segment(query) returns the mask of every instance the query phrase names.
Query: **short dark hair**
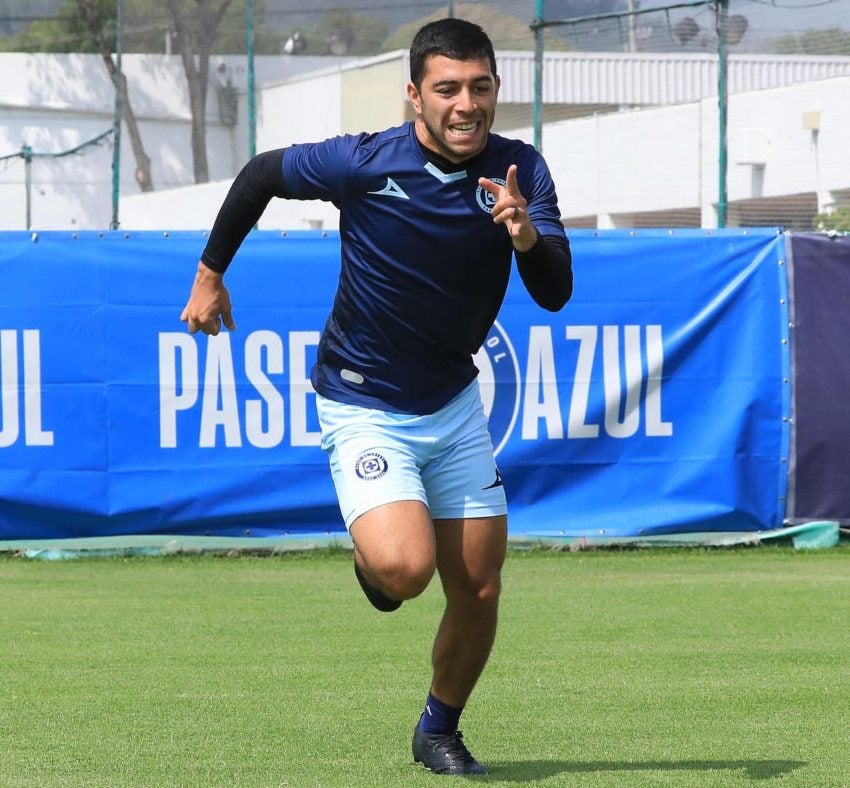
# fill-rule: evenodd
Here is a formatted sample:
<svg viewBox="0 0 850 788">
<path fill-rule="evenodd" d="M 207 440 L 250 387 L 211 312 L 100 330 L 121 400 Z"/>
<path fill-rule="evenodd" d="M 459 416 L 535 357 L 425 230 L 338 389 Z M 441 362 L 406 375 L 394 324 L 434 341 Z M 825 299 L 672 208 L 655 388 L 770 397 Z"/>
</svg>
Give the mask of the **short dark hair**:
<svg viewBox="0 0 850 788">
<path fill-rule="evenodd" d="M 410 54 L 410 72 L 411 80 L 418 90 L 423 80 L 427 59 L 432 56 L 441 55 L 450 59 L 464 61 L 487 58 L 494 78 L 497 72 L 495 56 L 492 42 L 481 27 L 469 21 L 455 18 L 444 18 L 424 25 L 416 34 L 411 45 Z"/>
</svg>

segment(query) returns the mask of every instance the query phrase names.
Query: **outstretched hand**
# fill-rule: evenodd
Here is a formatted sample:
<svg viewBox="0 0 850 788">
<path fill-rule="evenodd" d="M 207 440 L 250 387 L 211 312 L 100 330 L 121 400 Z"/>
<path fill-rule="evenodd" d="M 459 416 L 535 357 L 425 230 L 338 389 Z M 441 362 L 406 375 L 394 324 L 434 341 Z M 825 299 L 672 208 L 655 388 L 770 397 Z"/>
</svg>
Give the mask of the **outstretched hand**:
<svg viewBox="0 0 850 788">
<path fill-rule="evenodd" d="M 517 166 L 513 164 L 508 167 L 505 186 L 486 178 L 479 178 L 479 185 L 496 198 L 492 210 L 493 222 L 498 223 L 504 223 L 508 230 L 514 247 L 518 252 L 526 251 L 532 247 L 537 240 L 537 232 L 529 217 L 527 209 L 527 202 L 520 191 L 517 180 Z"/>
<path fill-rule="evenodd" d="M 190 333 L 194 334 L 199 330 L 208 335 L 219 335 L 223 323 L 231 332 L 237 328 L 233 318 L 229 292 L 223 282 L 222 274 L 214 271 L 200 262 L 188 301 L 180 316 L 181 321 L 186 322 Z"/>
</svg>

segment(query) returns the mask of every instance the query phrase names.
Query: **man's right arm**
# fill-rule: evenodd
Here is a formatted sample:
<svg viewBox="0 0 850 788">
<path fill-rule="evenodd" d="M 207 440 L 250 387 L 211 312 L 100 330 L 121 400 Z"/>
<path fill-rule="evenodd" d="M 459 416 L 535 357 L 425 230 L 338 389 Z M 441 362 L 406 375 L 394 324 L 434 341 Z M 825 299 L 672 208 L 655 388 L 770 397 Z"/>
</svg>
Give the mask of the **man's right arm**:
<svg viewBox="0 0 850 788">
<path fill-rule="evenodd" d="M 250 160 L 236 177 L 218 213 L 206 246 L 200 260 L 209 268 L 220 273 L 224 273 L 244 239 L 258 221 L 272 197 L 285 197 L 286 193 L 283 175 L 283 161 L 284 149 L 277 149 L 259 154 Z"/>
<path fill-rule="evenodd" d="M 250 160 L 236 177 L 218 213 L 211 233 L 202 255 L 188 301 L 180 317 L 192 334 L 198 331 L 217 336 L 223 323 L 229 330 L 235 330 L 229 293 L 223 282 L 223 275 L 244 239 L 259 219 L 272 197 L 285 197 L 282 163 L 283 149 L 261 153 Z"/>
<path fill-rule="evenodd" d="M 228 291 L 223 282 L 224 273 L 247 235 L 258 221 L 272 197 L 286 197 L 286 191 L 283 181 L 283 148 L 260 154 L 247 163 L 236 177 L 219 211 L 201 258 L 189 298 L 180 316 L 192 334 L 201 331 L 206 334 L 217 335 L 223 323 L 231 332 L 236 329 Z"/>
</svg>

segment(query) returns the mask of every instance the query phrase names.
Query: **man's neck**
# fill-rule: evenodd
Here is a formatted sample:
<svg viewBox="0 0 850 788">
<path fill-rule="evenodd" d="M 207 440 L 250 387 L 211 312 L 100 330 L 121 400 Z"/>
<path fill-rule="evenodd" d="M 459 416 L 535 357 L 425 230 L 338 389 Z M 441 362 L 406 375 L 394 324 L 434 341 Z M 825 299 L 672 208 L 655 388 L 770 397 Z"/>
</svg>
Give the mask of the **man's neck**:
<svg viewBox="0 0 850 788">
<path fill-rule="evenodd" d="M 447 173 L 459 172 L 466 169 L 468 162 L 475 157 L 458 162 L 453 162 L 435 151 L 423 143 L 418 136 L 416 138 L 420 148 L 427 161 L 439 168 L 442 172 Z"/>
</svg>

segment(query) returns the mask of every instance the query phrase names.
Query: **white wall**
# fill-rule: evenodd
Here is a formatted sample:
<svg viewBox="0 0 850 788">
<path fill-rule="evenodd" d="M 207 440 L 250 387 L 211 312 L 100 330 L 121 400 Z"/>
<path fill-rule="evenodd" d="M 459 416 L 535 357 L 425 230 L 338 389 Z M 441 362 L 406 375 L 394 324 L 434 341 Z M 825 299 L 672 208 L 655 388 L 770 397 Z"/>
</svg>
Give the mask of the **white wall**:
<svg viewBox="0 0 850 788">
<path fill-rule="evenodd" d="M 339 133 L 341 125 L 341 72 L 338 67 L 322 71 L 308 79 L 294 79 L 265 86 L 259 91 L 257 102 L 256 148 L 258 152 L 279 148 L 298 142 L 321 140 Z M 122 198 L 120 210 L 121 226 L 126 229 L 206 229 L 211 227 L 218 209 L 232 183 L 232 176 L 220 181 L 161 193 L 132 195 Z M 319 201 L 294 201 L 272 200 L 258 224 L 261 229 L 337 229 L 339 213 L 333 205 Z M 242 167 L 246 159 L 243 155 L 229 173 L 235 173 Z"/>
<path fill-rule="evenodd" d="M 232 179 L 205 184 L 189 186 L 148 195 L 139 195 L 122 198 L 120 206 L 121 228 L 129 230 L 205 230 L 211 228 L 217 212 L 231 185 Z M 332 204 L 319 201 L 306 201 L 273 199 L 258 224 L 259 229 L 281 229 L 298 230 L 321 229 L 338 229 L 339 213 Z"/>
<path fill-rule="evenodd" d="M 339 133 L 342 125 L 340 93 L 342 76 L 339 69 L 320 72 L 312 78 L 296 79 L 274 85 L 264 86 L 260 92 L 257 132 L 257 151 L 277 148 L 300 142 L 318 141 Z"/>
<path fill-rule="evenodd" d="M 543 149 L 557 184 L 564 219 L 597 215 L 599 227 L 630 226 L 641 213 L 668 211 L 674 214 L 689 209 L 702 211 L 703 226 L 713 226 L 718 189 L 718 140 L 716 99 L 690 104 L 612 114 L 555 123 L 543 128 Z M 729 202 L 763 200 L 819 192 L 821 208 L 847 203 L 850 184 L 850 76 L 795 86 L 730 96 L 728 111 L 728 155 L 727 186 Z M 804 113 L 814 110 L 820 112 L 820 130 L 816 135 L 803 127 Z M 526 139 L 531 131 L 526 129 L 518 133 Z"/>
<path fill-rule="evenodd" d="M 59 158 L 47 155 L 34 158 L 30 169 L 31 187 L 27 188 L 27 169 L 20 153 L 26 144 L 37 154 L 57 154 L 71 149 L 113 128 L 114 88 L 101 59 L 98 55 L 0 53 L 0 158 L 11 156 L 0 162 L 0 230 L 26 229 L 28 193 L 32 229 L 107 229 L 112 219 L 112 137 L 78 154 Z M 166 190 L 194 184 L 191 144 L 191 116 L 186 82 L 179 56 L 125 55 L 122 62 L 145 150 L 151 160 L 156 199 L 144 210 L 162 215 L 151 207 Z M 210 178 L 215 181 L 231 178 L 248 157 L 244 87 L 247 82 L 243 57 L 212 58 L 211 68 L 214 72 L 219 62 L 225 63 L 234 86 L 242 89 L 240 123 L 233 127 L 220 124 L 213 76 L 207 100 L 207 147 Z M 255 66 L 257 83 L 277 80 L 328 65 L 350 62 L 352 58 L 280 57 L 257 57 Z M 134 178 L 135 164 L 126 125 L 122 126 L 119 219 L 124 226 L 124 201 L 142 193 Z M 164 215 L 176 224 L 181 224 L 180 212 L 192 217 L 195 207 L 182 198 L 163 197 L 172 212 Z M 313 96 L 311 102 L 298 104 L 298 115 L 308 116 L 303 107 L 322 106 Z M 275 110 L 274 129 L 285 127 L 282 116 Z M 339 119 L 331 117 L 335 129 Z"/>
<path fill-rule="evenodd" d="M 601 227 L 629 227 L 651 222 L 669 226 L 690 225 L 715 226 L 718 191 L 718 154 L 717 101 L 713 98 L 694 103 L 587 117 L 550 124 L 543 129 L 543 149 L 556 183 L 565 222 L 582 221 Z M 730 96 L 728 114 L 727 224 L 735 224 L 748 207 L 812 192 L 820 194 L 820 208 L 850 203 L 850 76 L 789 87 Z M 327 229 L 338 226 L 336 209 L 323 203 L 303 203 L 274 200 L 259 226 L 266 228 L 303 229 L 311 218 Z M 326 111 L 315 120 L 300 117 L 266 116 L 263 133 L 268 140 L 321 139 L 333 132 L 333 112 Z M 275 89 L 275 102 L 285 106 L 308 99 L 308 81 Z M 155 203 L 157 196 L 125 199 L 126 213 L 135 221 L 151 221 L 158 216 L 142 206 Z M 803 127 L 804 112 L 820 111 L 820 129 L 816 136 Z M 337 105 L 333 98 L 337 85 L 327 76 L 321 79 L 330 105 Z M 532 141 L 531 128 L 513 130 L 510 135 Z M 218 204 L 210 206 L 208 215 L 213 216 Z"/>
<path fill-rule="evenodd" d="M 765 164 L 764 181 L 764 196 L 776 196 L 804 191 L 820 191 L 825 202 L 832 202 L 828 192 L 847 189 L 850 184 L 850 76 L 779 90 L 771 90 L 753 94 L 750 101 L 741 101 L 734 97 L 730 105 L 737 134 L 730 136 L 730 193 L 741 196 L 748 195 L 752 161 Z M 804 113 L 819 112 L 820 128 L 816 134 L 804 127 Z"/>
<path fill-rule="evenodd" d="M 109 226 L 112 215 L 112 180 L 113 144 L 110 138 L 75 155 L 61 157 L 39 156 L 32 159 L 30 196 L 32 229 L 102 229 Z M 38 153 L 60 153 L 74 148 L 111 129 L 111 118 L 93 113 L 88 118 L 78 114 L 70 125 L 67 118 L 41 112 L 16 111 L 3 114 L 12 120 L 11 126 L 0 126 L 0 152 L 20 151 L 25 143 Z M 151 160 L 152 180 L 157 191 L 193 183 L 190 122 L 175 120 L 140 120 L 140 128 L 146 151 Z M 25 161 L 19 157 L 0 164 L 0 229 L 24 229 L 27 195 Z M 208 148 L 219 153 L 209 156 L 210 177 L 217 179 L 230 176 L 236 165 L 234 150 L 234 130 L 218 126 L 207 126 Z M 142 193 L 134 178 L 135 164 L 125 126 L 121 140 L 122 150 L 120 184 L 121 201 L 129 193 Z"/>
<path fill-rule="evenodd" d="M 563 217 L 580 217 L 591 215 L 631 214 L 637 210 L 660 211 L 699 204 L 700 194 L 700 108 L 698 103 L 652 110 L 624 112 L 612 115 L 601 115 L 553 124 L 544 128 L 542 136 L 544 154 L 556 181 Z"/>
</svg>

